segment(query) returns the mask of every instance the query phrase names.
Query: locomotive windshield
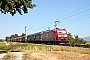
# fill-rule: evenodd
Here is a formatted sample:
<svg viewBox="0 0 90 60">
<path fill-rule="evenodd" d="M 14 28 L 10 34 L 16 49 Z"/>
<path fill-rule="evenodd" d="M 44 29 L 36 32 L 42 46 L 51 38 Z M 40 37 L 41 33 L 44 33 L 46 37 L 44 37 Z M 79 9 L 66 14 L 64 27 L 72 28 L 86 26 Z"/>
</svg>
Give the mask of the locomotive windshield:
<svg viewBox="0 0 90 60">
<path fill-rule="evenodd" d="M 64 30 L 58 30 L 58 34 L 66 34 L 66 31 Z"/>
</svg>

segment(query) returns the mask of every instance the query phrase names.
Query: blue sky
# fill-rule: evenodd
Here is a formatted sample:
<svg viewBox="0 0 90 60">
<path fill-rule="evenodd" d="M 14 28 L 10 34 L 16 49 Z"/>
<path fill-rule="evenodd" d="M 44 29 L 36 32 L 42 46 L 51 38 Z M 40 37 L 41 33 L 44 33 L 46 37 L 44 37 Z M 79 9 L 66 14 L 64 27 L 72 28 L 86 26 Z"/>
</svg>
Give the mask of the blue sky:
<svg viewBox="0 0 90 60">
<path fill-rule="evenodd" d="M 89 36 L 90 36 L 90 26 L 89 28 L 90 24 L 90 0 L 46 0 L 48 1 L 44 0 L 33 0 L 33 4 L 34 3 L 38 6 L 33 9 L 29 9 L 28 11 L 30 12 L 28 14 L 20 15 L 18 13 L 14 15 L 16 16 L 12 16 L 9 14 L 3 15 L 5 14 L 0 13 L 0 38 L 5 38 L 5 36 L 11 36 L 9 35 L 14 34 L 16 33 L 20 35 L 20 34 L 24 32 L 24 27 L 27 26 L 27 29 L 32 28 L 26 32 L 28 33 L 26 34 L 36 33 L 34 32 L 42 31 L 46 29 L 48 29 L 49 26 L 51 30 L 52 29 L 54 28 L 54 23 L 56 20 L 60 21 L 60 22 L 57 27 L 62 28 L 66 28 L 69 33 L 70 31 L 73 35 L 76 34 L 80 36 L 80 37 Z"/>
</svg>

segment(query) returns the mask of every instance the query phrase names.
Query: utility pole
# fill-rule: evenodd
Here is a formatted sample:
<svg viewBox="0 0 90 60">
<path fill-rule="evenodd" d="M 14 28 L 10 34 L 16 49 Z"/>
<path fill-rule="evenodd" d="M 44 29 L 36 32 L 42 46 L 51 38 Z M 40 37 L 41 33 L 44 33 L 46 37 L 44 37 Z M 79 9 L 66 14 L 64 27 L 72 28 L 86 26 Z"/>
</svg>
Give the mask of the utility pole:
<svg viewBox="0 0 90 60">
<path fill-rule="evenodd" d="M 28 26 L 25 26 L 25 44 L 26 42 L 26 27 Z"/>
<path fill-rule="evenodd" d="M 50 30 L 50 27 L 48 27 L 48 30 Z"/>
<path fill-rule="evenodd" d="M 25 26 L 25 42 L 26 42 L 27 37 L 27 33 L 26 32 L 32 28 L 33 26 L 27 30 L 27 26 Z"/>
<path fill-rule="evenodd" d="M 54 24 L 55 28 L 57 28 L 58 23 L 61 23 L 59 21 L 55 21 L 55 26 Z"/>
</svg>

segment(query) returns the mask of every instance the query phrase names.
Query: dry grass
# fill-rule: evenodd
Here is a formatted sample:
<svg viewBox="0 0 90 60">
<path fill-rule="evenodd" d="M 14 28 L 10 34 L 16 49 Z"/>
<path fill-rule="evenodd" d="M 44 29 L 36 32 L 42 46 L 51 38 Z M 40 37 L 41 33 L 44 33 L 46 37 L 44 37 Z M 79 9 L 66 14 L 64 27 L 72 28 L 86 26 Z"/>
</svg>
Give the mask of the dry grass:
<svg viewBox="0 0 90 60">
<path fill-rule="evenodd" d="M 51 46 L 43 45 L 31 44 L 25 43 L 27 44 L 19 44 L 15 45 L 18 47 L 13 50 L 24 51 L 24 50 L 37 51 L 62 51 L 71 52 L 75 52 L 85 54 L 90 54 L 90 48 L 88 48 L 76 47 L 62 46 Z"/>
<path fill-rule="evenodd" d="M 24 53 L 23 60 L 42 60 L 42 58 L 37 57 L 30 55 L 30 51 L 29 53 L 28 51 L 29 54 L 25 54 Z"/>
<path fill-rule="evenodd" d="M 38 49 L 38 48 L 37 46 L 35 50 L 35 48 L 32 50 L 27 50 L 29 49 L 22 50 L 27 53 L 24 55 L 24 59 L 27 60 L 68 60 L 66 59 L 71 60 L 90 60 L 90 48 L 86 48 L 76 47 L 62 46 L 52 46 L 48 48 L 43 48 L 43 51 L 42 49 Z"/>
<path fill-rule="evenodd" d="M 90 60 L 89 56 L 90 58 L 90 48 L 86 48 L 76 47 L 62 46 L 53 46 L 41 45 L 33 44 L 29 43 L 31 44 L 27 43 L 23 44 L 19 43 L 12 43 L 12 46 L 16 48 L 12 50 L 15 50 L 22 51 L 26 53 L 25 55 L 24 53 L 23 59 L 26 60 L 46 60 L 44 59 L 49 60 L 61 60 L 59 59 L 64 60 L 68 60 L 66 59 L 71 60 Z M 12 53 L 8 53 L 4 58 L 3 60 L 6 60 L 4 59 L 9 60 L 11 59 L 12 60 L 14 56 L 13 55 Z"/>
<path fill-rule="evenodd" d="M 13 60 L 14 56 L 15 57 L 12 53 L 13 52 L 7 52 L 7 53 L 4 57 L 4 58 L 1 59 L 3 60 Z"/>
<path fill-rule="evenodd" d="M 75 52 L 85 54 L 90 54 L 90 48 L 85 48 L 79 47 L 75 47 L 63 46 L 53 46 L 52 49 L 54 51 L 62 51 L 71 52 Z"/>
<path fill-rule="evenodd" d="M 11 43 L 11 45 L 7 47 L 8 46 L 4 47 L 1 48 L 0 46 L 1 49 L 8 51 L 8 50 L 11 51 L 11 50 L 18 51 L 30 50 L 31 51 L 61 51 L 72 52 L 76 52 L 86 54 L 90 54 L 90 48 L 88 48 L 76 47 L 62 46 L 50 46 L 37 44 L 25 43 L 24 44 L 18 43 Z"/>
<path fill-rule="evenodd" d="M 25 51 L 26 53 L 24 56 L 24 60 L 90 60 L 90 55 L 88 54 L 82 54 L 74 52 L 70 52 L 60 51 L 27 51 L 29 50 Z"/>
</svg>

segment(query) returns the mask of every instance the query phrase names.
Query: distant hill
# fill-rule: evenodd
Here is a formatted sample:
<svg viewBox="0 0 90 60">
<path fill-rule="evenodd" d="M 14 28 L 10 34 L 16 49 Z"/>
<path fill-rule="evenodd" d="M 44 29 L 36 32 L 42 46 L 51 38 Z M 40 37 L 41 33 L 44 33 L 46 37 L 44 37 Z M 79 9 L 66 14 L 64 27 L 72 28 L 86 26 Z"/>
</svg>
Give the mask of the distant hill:
<svg viewBox="0 0 90 60">
<path fill-rule="evenodd" d="M 90 36 L 86 36 L 88 37 L 83 37 L 84 40 L 89 41 L 90 41 Z"/>
</svg>

